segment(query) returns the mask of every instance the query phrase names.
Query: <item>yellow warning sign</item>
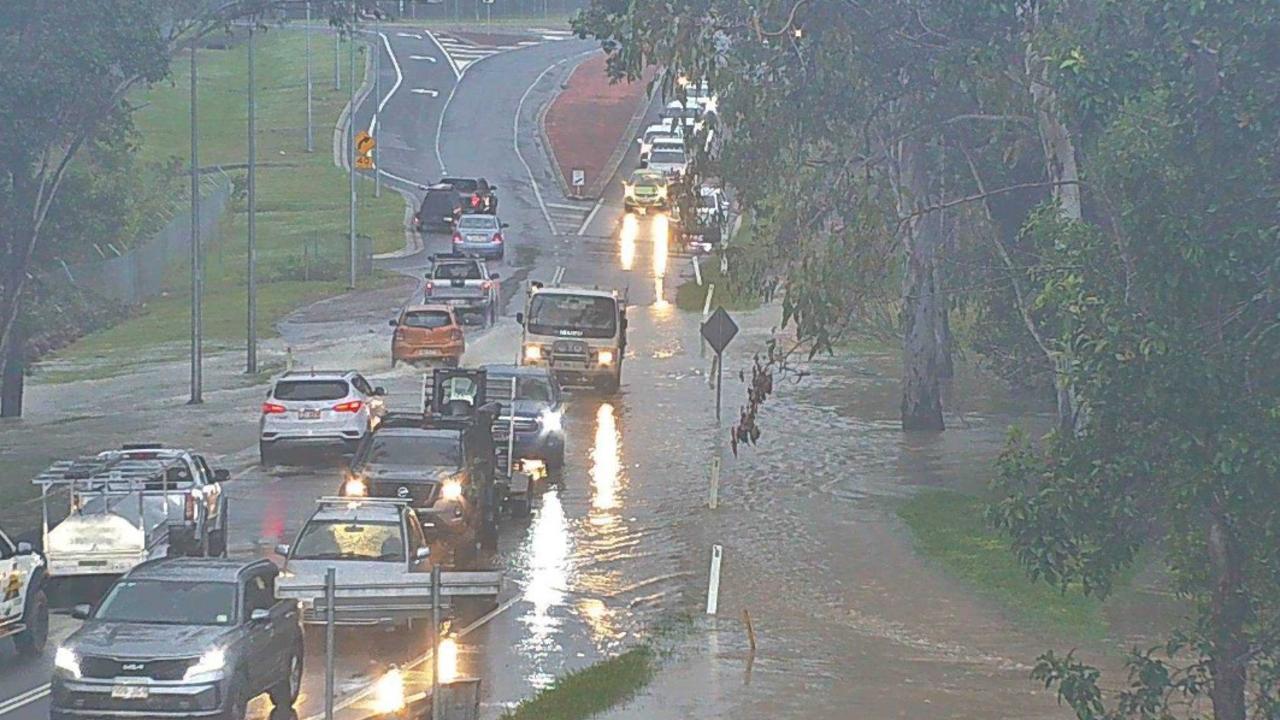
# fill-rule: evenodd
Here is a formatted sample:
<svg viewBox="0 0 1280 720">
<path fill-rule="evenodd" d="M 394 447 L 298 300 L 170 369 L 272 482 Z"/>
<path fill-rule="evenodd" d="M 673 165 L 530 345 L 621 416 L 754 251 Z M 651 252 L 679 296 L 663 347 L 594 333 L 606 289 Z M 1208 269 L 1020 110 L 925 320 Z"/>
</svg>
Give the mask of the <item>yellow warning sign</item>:
<svg viewBox="0 0 1280 720">
<path fill-rule="evenodd" d="M 369 155 L 376 145 L 375 139 L 366 131 L 360 131 L 355 138 L 355 144 L 356 152 L 361 155 Z"/>
<path fill-rule="evenodd" d="M 361 170 L 371 170 L 374 168 L 374 164 L 371 158 L 366 155 L 360 155 L 355 158 L 355 168 Z"/>
</svg>

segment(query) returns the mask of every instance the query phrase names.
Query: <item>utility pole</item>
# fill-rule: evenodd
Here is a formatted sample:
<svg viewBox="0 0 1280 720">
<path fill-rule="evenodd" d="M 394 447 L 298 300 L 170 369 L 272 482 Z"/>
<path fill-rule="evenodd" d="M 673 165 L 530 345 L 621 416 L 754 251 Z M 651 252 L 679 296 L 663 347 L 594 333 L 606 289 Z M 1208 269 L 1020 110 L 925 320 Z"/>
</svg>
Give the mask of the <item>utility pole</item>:
<svg viewBox="0 0 1280 720">
<path fill-rule="evenodd" d="M 203 279 L 202 256 L 199 221 L 200 204 L 199 181 L 197 103 L 197 44 L 193 40 L 190 50 L 190 128 L 191 242 L 191 306 L 190 397 L 188 404 L 202 404 L 202 305 Z"/>
<path fill-rule="evenodd" d="M 248 174 L 247 178 L 248 212 L 247 224 L 248 230 L 247 253 L 247 349 L 246 374 L 257 374 L 256 303 L 256 127 L 255 26 L 257 21 L 256 16 L 251 19 L 248 41 Z"/>
<path fill-rule="evenodd" d="M 312 101 L 313 97 L 312 80 L 311 27 L 312 17 L 310 0 L 306 0 L 305 5 L 306 17 L 305 40 L 306 72 L 306 94 L 307 98 L 306 121 L 306 153 L 314 152 L 313 121 Z"/>
<path fill-rule="evenodd" d="M 381 59 L 381 27 L 380 14 L 375 19 L 375 35 L 371 50 L 374 54 L 375 94 L 375 100 L 373 108 L 373 118 L 371 126 L 374 130 L 370 135 L 375 135 L 378 128 L 380 106 L 382 97 L 381 88 L 381 73 L 380 69 Z M 375 186 L 374 198 L 381 198 L 381 174 L 379 160 L 379 147 L 375 144 L 373 151 Z"/>
<path fill-rule="evenodd" d="M 341 33 L 340 29 L 335 28 L 334 33 L 335 40 L 334 49 L 334 91 L 340 91 L 341 87 L 340 56 L 340 51 Z"/>
<path fill-rule="evenodd" d="M 357 219 L 356 200 L 356 176 L 354 158 L 356 117 L 355 94 L 355 56 L 355 37 L 356 9 L 354 0 L 350 3 L 351 17 L 349 57 L 349 106 L 347 136 L 347 162 L 349 170 L 349 276 L 348 289 L 354 290 L 356 286 L 357 272 L 357 247 L 356 224 Z"/>
</svg>

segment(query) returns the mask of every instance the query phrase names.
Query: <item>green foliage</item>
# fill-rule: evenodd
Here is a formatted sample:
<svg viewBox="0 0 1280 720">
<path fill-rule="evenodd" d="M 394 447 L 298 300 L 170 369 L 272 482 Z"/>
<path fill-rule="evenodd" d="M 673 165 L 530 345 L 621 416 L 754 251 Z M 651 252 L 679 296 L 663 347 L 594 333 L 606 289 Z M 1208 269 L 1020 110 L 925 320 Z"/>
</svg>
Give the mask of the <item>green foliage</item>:
<svg viewBox="0 0 1280 720">
<path fill-rule="evenodd" d="M 551 686 L 539 691 L 533 698 L 523 701 L 513 710 L 504 712 L 501 720 L 584 720 L 607 710 L 633 697 L 651 681 L 656 671 L 656 659 L 654 650 L 642 644 L 617 656 L 559 677 Z"/>
</svg>

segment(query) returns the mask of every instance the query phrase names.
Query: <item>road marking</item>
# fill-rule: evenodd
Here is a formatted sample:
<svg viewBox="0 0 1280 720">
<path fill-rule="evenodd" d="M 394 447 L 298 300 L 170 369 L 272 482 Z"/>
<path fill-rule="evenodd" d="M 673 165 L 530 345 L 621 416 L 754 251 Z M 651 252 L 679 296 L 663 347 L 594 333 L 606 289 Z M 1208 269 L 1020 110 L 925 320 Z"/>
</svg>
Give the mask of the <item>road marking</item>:
<svg viewBox="0 0 1280 720">
<path fill-rule="evenodd" d="M 561 203 L 547 202 L 548 207 L 565 209 L 579 211 L 587 209 L 581 205 L 567 204 Z"/>
<path fill-rule="evenodd" d="M 49 683 L 46 683 L 9 699 L 0 705 L 0 715 L 11 713 L 26 705 L 44 698 L 50 694 L 51 687 Z"/>
<path fill-rule="evenodd" d="M 403 80 L 403 75 L 399 63 L 385 33 L 376 33 L 381 39 L 391 61 L 396 75 L 396 79 L 392 87 L 385 96 L 377 101 L 377 111 L 371 120 L 369 128 L 369 134 L 373 135 L 376 128 L 377 115 L 381 113 L 386 104 L 399 88 Z"/>
<path fill-rule="evenodd" d="M 414 55 L 409 55 L 410 59 L 420 61 L 427 61 L 433 63 L 437 63 L 437 58 L 432 56 Z"/>
<path fill-rule="evenodd" d="M 535 86 L 553 69 L 571 60 L 591 54 L 598 51 L 593 50 L 564 58 L 545 68 L 525 90 L 518 103 L 513 121 L 513 148 L 518 159 L 524 167 L 529 178 L 537 201 L 547 223 L 550 232 L 554 235 L 558 234 L 556 227 L 536 181 L 531 168 L 521 152 L 519 146 L 519 134 L 520 116 L 524 105 Z"/>
<path fill-rule="evenodd" d="M 457 634 L 457 638 L 462 638 L 489 622 L 525 598 L 521 595 L 517 595 L 487 613 L 460 630 Z M 362 689 L 336 703 L 334 707 L 335 712 L 348 708 L 367 697 L 373 692 L 375 685 L 371 683 L 367 685 Z M 405 665 L 404 669 L 409 670 L 424 664 L 431 659 L 434 650 L 429 650 Z M 307 717 L 303 720 L 320 720 L 324 719 L 324 713 L 318 713 Z"/>
<path fill-rule="evenodd" d="M 461 73 L 457 66 L 449 55 L 440 41 L 434 34 L 427 30 L 424 34 L 431 42 L 435 44 L 440 51 L 446 58 L 454 72 L 456 79 L 460 79 Z"/>
<path fill-rule="evenodd" d="M 414 88 L 410 91 L 415 94 L 426 95 L 434 98 L 438 96 L 439 92 L 433 89 L 418 88 Z"/>
<path fill-rule="evenodd" d="M 595 204 L 591 211 L 577 231 L 577 235 L 582 236 L 601 208 L 603 204 L 603 198 L 600 198 Z"/>
<path fill-rule="evenodd" d="M 417 34 L 402 32 L 398 32 L 396 36 L 401 37 L 410 38 L 420 40 L 422 39 L 422 36 Z"/>
</svg>

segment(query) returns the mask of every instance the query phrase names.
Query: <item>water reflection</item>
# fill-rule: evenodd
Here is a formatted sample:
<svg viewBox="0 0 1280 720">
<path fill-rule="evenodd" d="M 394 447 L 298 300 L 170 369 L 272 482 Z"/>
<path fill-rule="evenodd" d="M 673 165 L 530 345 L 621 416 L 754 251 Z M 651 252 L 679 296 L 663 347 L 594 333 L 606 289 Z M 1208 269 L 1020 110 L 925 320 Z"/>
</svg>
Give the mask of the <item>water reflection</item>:
<svg viewBox="0 0 1280 720">
<path fill-rule="evenodd" d="M 529 630 L 521 645 L 522 649 L 530 656 L 536 669 L 529 678 L 534 687 L 544 687 L 554 679 L 554 668 L 543 667 L 543 663 L 561 648 L 552 636 L 562 623 L 562 619 L 552 612 L 565 603 L 567 585 L 569 580 L 570 532 L 558 489 L 551 489 L 543 496 L 541 509 L 531 526 L 528 541 L 527 583 L 522 597 L 533 606 L 520 620 Z"/>
<path fill-rule="evenodd" d="M 623 221 L 620 239 L 620 257 L 622 268 L 626 270 L 631 270 L 633 266 L 636 252 L 636 242 L 639 232 L 639 220 L 634 214 L 628 213 L 623 216 Z"/>
<path fill-rule="evenodd" d="M 597 413 L 594 443 L 591 453 L 592 507 L 596 510 L 611 510 L 617 507 L 617 499 L 616 495 L 620 469 L 620 437 L 617 427 L 613 405 L 604 402 L 598 409 Z M 592 522 L 597 525 L 596 514 L 593 513 Z"/>
<path fill-rule="evenodd" d="M 664 277 L 660 275 L 654 277 L 654 289 L 655 299 L 652 306 L 655 317 L 659 319 L 665 319 L 670 317 L 673 313 L 674 307 L 665 297 Z"/>
<path fill-rule="evenodd" d="M 653 272 L 656 277 L 661 277 L 665 276 L 667 265 L 669 230 L 669 225 L 667 215 L 659 213 L 654 217 L 651 227 L 651 233 L 653 244 Z"/>
</svg>

